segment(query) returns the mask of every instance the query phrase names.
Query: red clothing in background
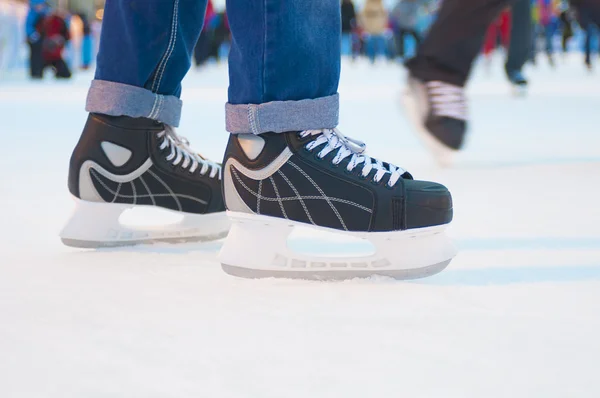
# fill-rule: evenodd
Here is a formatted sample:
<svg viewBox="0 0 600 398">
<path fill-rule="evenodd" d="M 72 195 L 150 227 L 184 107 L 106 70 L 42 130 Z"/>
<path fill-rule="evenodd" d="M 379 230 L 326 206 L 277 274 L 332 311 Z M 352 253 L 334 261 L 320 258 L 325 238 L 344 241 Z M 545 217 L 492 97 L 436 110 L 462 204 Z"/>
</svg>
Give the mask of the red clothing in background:
<svg viewBox="0 0 600 398">
<path fill-rule="evenodd" d="M 485 55 L 489 55 L 496 47 L 497 44 L 498 34 L 500 34 L 501 42 L 504 47 L 508 47 L 510 38 L 511 22 L 511 12 L 508 10 L 502 12 L 497 20 L 490 25 L 487 31 L 485 39 L 483 51 Z"/>
</svg>

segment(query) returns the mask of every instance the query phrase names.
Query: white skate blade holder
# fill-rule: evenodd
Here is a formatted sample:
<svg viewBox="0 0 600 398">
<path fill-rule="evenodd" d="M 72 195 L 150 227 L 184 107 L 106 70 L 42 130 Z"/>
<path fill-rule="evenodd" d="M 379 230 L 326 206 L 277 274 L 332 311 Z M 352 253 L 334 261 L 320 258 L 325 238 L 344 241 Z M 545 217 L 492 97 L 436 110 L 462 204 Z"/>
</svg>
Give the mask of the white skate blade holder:
<svg viewBox="0 0 600 398">
<path fill-rule="evenodd" d="M 159 223 L 147 225 L 125 225 L 120 220 L 123 213 L 134 208 L 157 210 L 155 206 L 138 205 L 87 201 L 74 198 L 75 204 L 75 210 L 60 233 L 61 239 L 65 245 L 80 248 L 93 248 L 110 247 L 162 242 L 173 243 L 207 241 L 223 238 L 227 235 L 230 224 L 225 212 L 214 213 L 205 215 L 179 212 L 161 208 L 159 211 L 172 214 L 178 221 L 165 224 Z"/>
<path fill-rule="evenodd" d="M 413 279 L 429 276 L 442 271 L 456 254 L 456 250 L 444 231 L 446 225 L 402 231 L 382 232 L 356 232 L 340 231 L 275 217 L 235 212 L 228 212 L 232 225 L 229 235 L 220 252 L 219 259 L 225 272 L 231 275 L 248 278 L 267 278 L 271 277 L 325 280 L 338 280 L 376 276 L 384 276 L 396 279 Z M 312 228 L 368 240 L 375 248 L 375 253 L 363 256 L 333 257 L 300 253 L 290 249 L 288 238 L 294 228 L 299 226 Z"/>
<path fill-rule="evenodd" d="M 433 137 L 429 133 L 422 121 L 422 115 L 420 115 L 418 106 L 416 103 L 416 99 L 407 90 L 401 94 L 401 101 L 404 106 L 406 115 L 410 122 L 415 128 L 418 137 L 433 155 L 438 164 L 443 167 L 450 167 L 455 163 L 457 154 L 460 152 L 446 146 Z"/>
</svg>

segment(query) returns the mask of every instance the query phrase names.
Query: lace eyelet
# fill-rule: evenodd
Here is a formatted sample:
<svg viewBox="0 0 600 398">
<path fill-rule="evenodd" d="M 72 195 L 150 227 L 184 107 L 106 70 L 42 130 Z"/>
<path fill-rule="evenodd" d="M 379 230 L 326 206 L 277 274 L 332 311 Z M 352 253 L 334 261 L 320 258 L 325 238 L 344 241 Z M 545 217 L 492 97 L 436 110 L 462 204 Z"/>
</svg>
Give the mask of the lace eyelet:
<svg viewBox="0 0 600 398">
<path fill-rule="evenodd" d="M 331 162 L 331 167 L 334 168 L 339 168 L 341 162 L 337 163 Z"/>
<path fill-rule="evenodd" d="M 314 159 L 318 161 L 323 161 L 324 157 L 320 157 L 317 151 L 316 153 L 315 151 L 314 155 Z"/>
</svg>

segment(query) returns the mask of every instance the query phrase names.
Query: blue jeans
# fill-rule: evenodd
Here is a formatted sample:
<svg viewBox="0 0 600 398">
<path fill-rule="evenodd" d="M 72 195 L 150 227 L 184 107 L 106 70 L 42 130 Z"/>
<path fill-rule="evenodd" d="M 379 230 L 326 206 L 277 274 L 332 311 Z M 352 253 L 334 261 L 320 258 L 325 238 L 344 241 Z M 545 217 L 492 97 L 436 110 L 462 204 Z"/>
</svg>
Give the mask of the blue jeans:
<svg viewBox="0 0 600 398">
<path fill-rule="evenodd" d="M 386 39 L 384 35 L 370 35 L 366 37 L 366 54 L 373 62 L 377 56 L 380 55 L 386 56 L 387 52 L 387 44 Z"/>
<path fill-rule="evenodd" d="M 226 129 L 232 133 L 252 133 L 277 132 L 335 127 L 338 123 L 339 97 L 337 93 L 340 71 L 340 40 L 341 22 L 339 4 L 334 1 L 312 0 L 227 0 L 227 9 L 232 35 L 232 43 L 229 58 L 229 77 L 228 102 L 226 106 Z M 145 117 L 178 127 L 181 113 L 181 82 L 191 65 L 191 58 L 202 27 L 207 0 L 113 0 L 106 3 L 96 74 L 88 95 L 86 111 L 116 116 Z"/>
</svg>

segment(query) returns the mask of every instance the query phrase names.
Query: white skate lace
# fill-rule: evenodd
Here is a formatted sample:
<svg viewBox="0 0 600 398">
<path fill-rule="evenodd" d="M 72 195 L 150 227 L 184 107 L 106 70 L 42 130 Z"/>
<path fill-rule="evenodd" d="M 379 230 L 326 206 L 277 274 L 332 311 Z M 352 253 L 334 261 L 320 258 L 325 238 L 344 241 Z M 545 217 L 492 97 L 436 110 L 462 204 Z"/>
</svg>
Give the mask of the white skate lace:
<svg viewBox="0 0 600 398">
<path fill-rule="evenodd" d="M 301 137 L 314 136 L 318 136 L 317 138 L 306 145 L 305 148 L 310 151 L 323 144 L 327 144 L 318 152 L 317 156 L 321 159 L 334 150 L 338 150 L 336 156 L 332 159 L 332 163 L 336 165 L 346 158 L 351 156 L 350 160 L 346 167 L 347 171 L 353 171 L 358 165 L 362 164 L 362 177 L 366 178 L 373 169 L 377 170 L 372 180 L 377 183 L 387 174 L 391 174 L 387 183 L 387 187 L 393 187 L 406 171 L 400 167 L 390 164 L 386 167 L 382 161 L 370 157 L 365 154 L 366 150 L 366 144 L 360 141 L 344 136 L 338 129 L 323 129 L 321 130 L 307 130 L 299 133 Z"/>
<path fill-rule="evenodd" d="M 433 112 L 436 116 L 444 116 L 456 119 L 463 120 L 467 120 L 467 108 L 465 95 L 462 87 L 439 81 L 430 81 L 425 84 L 432 102 Z"/>
<path fill-rule="evenodd" d="M 210 178 L 216 178 L 221 179 L 221 166 L 203 157 L 192 149 L 187 138 L 178 135 L 172 126 L 165 126 L 165 130 L 157 134 L 159 139 L 163 139 L 159 147 L 160 150 L 170 148 L 171 152 L 165 159 L 176 166 L 180 164 L 183 169 L 189 168 L 189 172 L 193 173 L 200 167 L 200 175 L 206 175 L 210 169 Z"/>
</svg>

